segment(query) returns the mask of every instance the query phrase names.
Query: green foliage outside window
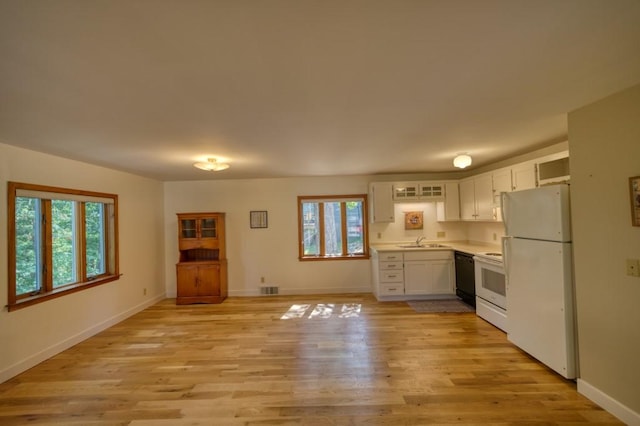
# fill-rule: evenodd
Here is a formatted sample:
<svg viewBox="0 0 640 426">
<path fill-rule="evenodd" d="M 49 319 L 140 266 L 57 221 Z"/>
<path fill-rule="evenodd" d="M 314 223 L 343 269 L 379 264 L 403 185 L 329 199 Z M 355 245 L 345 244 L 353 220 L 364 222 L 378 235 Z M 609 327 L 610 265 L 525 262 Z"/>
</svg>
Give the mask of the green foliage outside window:
<svg viewBox="0 0 640 426">
<path fill-rule="evenodd" d="M 52 247 L 53 287 L 56 288 L 76 281 L 76 243 L 75 222 L 76 216 L 74 206 L 75 202 L 63 200 L 52 200 L 51 205 Z"/>
<path fill-rule="evenodd" d="M 36 293 L 42 288 L 43 263 L 42 258 L 43 248 L 41 200 L 36 198 L 16 197 L 15 203 L 16 291 L 17 295 Z M 53 288 L 76 282 L 78 278 L 78 261 L 77 232 L 76 227 L 78 202 L 65 200 L 51 200 L 51 216 Z M 105 229 L 104 204 L 96 202 L 85 202 L 85 213 L 86 269 L 87 276 L 92 277 L 105 273 Z"/>
<path fill-rule="evenodd" d="M 39 260 L 40 256 L 40 215 L 39 200 L 34 198 L 16 197 L 15 212 L 15 228 L 16 270 L 16 294 L 26 294 L 36 292 L 41 288 L 41 265 Z"/>
<path fill-rule="evenodd" d="M 104 208 L 102 203 L 88 202 L 85 205 L 85 217 L 86 261 L 86 266 L 87 276 L 92 277 L 105 273 L 105 238 L 104 231 L 105 227 Z"/>
<path fill-rule="evenodd" d="M 8 310 L 12 311 L 100 285 L 119 279 L 118 252 L 118 196 L 113 194 L 16 182 L 7 182 L 8 200 L 9 257 L 8 268 Z"/>
</svg>

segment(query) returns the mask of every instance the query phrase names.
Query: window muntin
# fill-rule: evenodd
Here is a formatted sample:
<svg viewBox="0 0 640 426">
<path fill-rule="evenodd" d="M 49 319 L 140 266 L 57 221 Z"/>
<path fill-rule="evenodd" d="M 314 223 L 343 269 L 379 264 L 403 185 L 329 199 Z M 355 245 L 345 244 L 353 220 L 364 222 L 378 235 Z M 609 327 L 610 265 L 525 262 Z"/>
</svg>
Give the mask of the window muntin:
<svg viewBox="0 0 640 426">
<path fill-rule="evenodd" d="M 10 240 L 9 263 L 8 307 L 12 310 L 117 279 L 119 275 L 117 247 L 117 195 L 20 183 L 8 182 L 9 215 L 8 222 Z"/>
<path fill-rule="evenodd" d="M 368 241 L 366 223 L 366 195 L 344 195 L 340 196 L 298 196 L 299 221 L 299 259 L 304 260 L 345 259 L 355 259 L 368 258 Z"/>
</svg>

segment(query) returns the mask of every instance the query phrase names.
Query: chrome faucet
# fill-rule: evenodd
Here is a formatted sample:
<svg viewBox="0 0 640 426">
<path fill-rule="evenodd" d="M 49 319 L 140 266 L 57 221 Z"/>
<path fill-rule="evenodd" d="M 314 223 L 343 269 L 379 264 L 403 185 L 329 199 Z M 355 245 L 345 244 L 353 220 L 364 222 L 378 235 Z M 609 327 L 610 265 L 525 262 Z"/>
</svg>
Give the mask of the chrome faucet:
<svg viewBox="0 0 640 426">
<path fill-rule="evenodd" d="M 425 238 L 426 237 L 422 236 L 416 239 L 416 246 L 419 246 L 420 244 Z"/>
</svg>

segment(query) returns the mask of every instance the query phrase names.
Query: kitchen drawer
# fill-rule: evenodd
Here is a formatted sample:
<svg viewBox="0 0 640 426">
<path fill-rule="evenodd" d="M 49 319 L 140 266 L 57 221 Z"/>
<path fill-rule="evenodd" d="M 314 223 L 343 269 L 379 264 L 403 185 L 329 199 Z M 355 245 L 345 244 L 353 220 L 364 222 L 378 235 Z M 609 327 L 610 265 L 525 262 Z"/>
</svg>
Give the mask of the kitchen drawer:
<svg viewBox="0 0 640 426">
<path fill-rule="evenodd" d="M 381 284 L 379 294 L 382 295 L 404 295 L 404 287 L 402 283 L 397 283 L 399 284 Z"/>
<path fill-rule="evenodd" d="M 391 261 L 400 262 L 400 264 L 403 260 L 403 253 L 401 252 L 383 252 L 379 254 L 379 261 Z"/>
<path fill-rule="evenodd" d="M 402 270 L 403 268 L 403 263 L 404 262 L 401 261 L 397 262 L 379 262 L 379 270 L 383 271 L 384 270 Z"/>
<path fill-rule="evenodd" d="M 380 283 L 394 283 L 396 282 L 403 283 L 404 279 L 403 270 L 384 270 L 380 272 Z"/>
<path fill-rule="evenodd" d="M 422 251 L 413 251 L 404 253 L 404 261 L 434 260 L 453 260 L 453 250 L 426 250 Z"/>
</svg>

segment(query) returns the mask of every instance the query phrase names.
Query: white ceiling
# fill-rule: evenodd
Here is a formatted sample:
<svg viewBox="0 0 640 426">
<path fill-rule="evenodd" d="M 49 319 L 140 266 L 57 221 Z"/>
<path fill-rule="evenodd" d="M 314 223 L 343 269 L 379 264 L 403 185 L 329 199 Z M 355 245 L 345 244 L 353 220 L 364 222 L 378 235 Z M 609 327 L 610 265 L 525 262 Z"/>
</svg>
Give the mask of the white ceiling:
<svg viewBox="0 0 640 426">
<path fill-rule="evenodd" d="M 0 142 L 165 180 L 178 180 L 453 171 L 452 158 L 459 152 L 469 152 L 478 166 L 567 139 L 567 112 L 640 82 L 640 0 L 220 0 L 0 0 Z M 193 162 L 217 155 L 232 164 L 229 170 L 212 174 L 191 167 Z"/>
</svg>

